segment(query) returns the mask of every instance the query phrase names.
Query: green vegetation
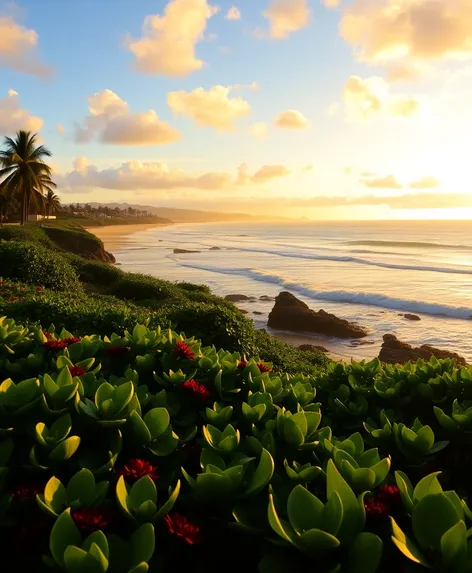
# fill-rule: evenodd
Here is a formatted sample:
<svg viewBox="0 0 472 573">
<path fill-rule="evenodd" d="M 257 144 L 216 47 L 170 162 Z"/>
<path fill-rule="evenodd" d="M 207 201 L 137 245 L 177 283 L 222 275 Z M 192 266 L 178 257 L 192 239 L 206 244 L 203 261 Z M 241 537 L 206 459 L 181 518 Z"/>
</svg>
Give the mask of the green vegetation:
<svg viewBox="0 0 472 573">
<path fill-rule="evenodd" d="M 10 202 L 21 204 L 20 214 L 21 224 L 27 223 L 31 201 L 34 200 L 38 206 L 43 204 L 50 212 L 57 204 L 54 192 L 56 185 L 51 179 L 52 172 L 50 166 L 45 163 L 45 159 L 51 157 L 51 153 L 44 145 L 36 146 L 37 136 L 31 132 L 19 131 L 14 138 L 6 137 L 4 143 L 6 148 L 0 151 L 0 194 L 7 197 Z M 49 198 L 45 204 L 42 200 L 45 191 Z"/>
<path fill-rule="evenodd" d="M 472 459 L 468 450 L 472 428 L 472 368 L 458 368 L 453 360 L 435 360 L 397 367 L 378 363 L 330 364 L 326 371 L 307 376 L 274 371 L 271 363 L 209 346 L 170 330 L 150 327 L 150 319 L 120 334 L 79 336 L 51 325 L 45 330 L 17 325 L 11 318 L 0 318 L 0 439 L 0 523 L 2 527 L 2 564 L 6 571 L 64 571 L 70 573 L 135 573 L 188 570 L 215 573 L 225 570 L 253 573 L 321 572 L 364 573 L 431 570 L 452 573 L 472 572 L 472 549 L 468 539 L 472 521 L 470 476 Z M 7 292 L 19 287 L 7 281 L 0 286 Z"/>
</svg>

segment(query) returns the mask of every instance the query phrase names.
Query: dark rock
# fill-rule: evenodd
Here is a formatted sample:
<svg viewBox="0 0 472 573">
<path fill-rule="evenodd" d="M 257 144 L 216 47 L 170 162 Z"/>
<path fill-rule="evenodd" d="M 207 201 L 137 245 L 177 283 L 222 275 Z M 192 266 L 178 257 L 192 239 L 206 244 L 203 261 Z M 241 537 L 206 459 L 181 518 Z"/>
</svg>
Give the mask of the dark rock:
<svg viewBox="0 0 472 573">
<path fill-rule="evenodd" d="M 231 302 L 236 302 L 251 301 L 256 299 L 254 297 L 250 297 L 242 294 L 230 294 L 225 297 L 225 300 L 227 300 Z"/>
<path fill-rule="evenodd" d="M 407 343 L 398 340 L 396 336 L 392 334 L 385 334 L 382 341 L 384 341 L 379 354 L 379 358 L 381 361 L 393 364 L 403 364 L 410 361 L 415 362 L 420 359 L 428 360 L 433 356 L 439 359 L 452 358 L 456 360 L 457 364 L 464 366 L 466 365 L 465 359 L 457 354 L 446 350 L 441 350 L 429 345 L 423 345 L 419 347 L 414 347 Z"/>
<path fill-rule="evenodd" d="M 212 247 L 208 250 L 212 251 L 221 250 L 221 248 L 217 246 L 213 246 L 215 247 Z"/>
<path fill-rule="evenodd" d="M 253 314 L 256 315 L 263 315 L 263 312 L 257 311 L 253 311 Z"/>
<path fill-rule="evenodd" d="M 298 346 L 298 349 L 304 351 L 321 352 L 326 353 L 330 351 L 323 346 L 307 344 L 303 344 L 303 345 Z"/>
<path fill-rule="evenodd" d="M 405 319 L 412 321 L 419 321 L 422 319 L 418 316 L 413 314 L 411 314 L 408 313 L 403 315 Z"/>
<path fill-rule="evenodd" d="M 259 300 L 264 301 L 271 302 L 275 300 L 274 297 L 271 297 L 267 295 L 264 295 L 259 297 Z"/>
<path fill-rule="evenodd" d="M 172 250 L 174 254 L 181 254 L 194 253 L 198 253 L 202 251 L 192 250 L 188 250 L 176 248 Z"/>
<path fill-rule="evenodd" d="M 297 298 L 289 292 L 282 292 L 277 296 L 275 304 L 268 318 L 268 326 L 274 328 L 298 332 L 314 332 L 339 338 L 361 338 L 368 335 L 368 330 L 340 318 L 323 310 L 317 312 L 310 309 L 307 304 Z"/>
<path fill-rule="evenodd" d="M 248 315 L 248 311 L 244 309 L 239 309 L 239 310 L 241 313 L 246 315 L 247 313 Z"/>
</svg>

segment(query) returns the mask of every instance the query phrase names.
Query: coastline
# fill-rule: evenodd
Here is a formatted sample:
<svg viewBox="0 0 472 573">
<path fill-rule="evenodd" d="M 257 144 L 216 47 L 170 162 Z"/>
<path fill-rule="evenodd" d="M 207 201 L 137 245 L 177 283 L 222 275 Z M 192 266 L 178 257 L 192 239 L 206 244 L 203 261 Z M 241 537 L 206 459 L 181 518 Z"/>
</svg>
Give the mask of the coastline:
<svg viewBox="0 0 472 573">
<path fill-rule="evenodd" d="M 114 254 L 113 251 L 119 250 L 125 242 L 123 238 L 129 235 L 158 227 L 163 228 L 161 227 L 169 226 L 165 223 L 140 223 L 136 224 L 101 226 L 84 226 L 85 230 L 99 238 L 104 244 L 104 249 Z"/>
</svg>

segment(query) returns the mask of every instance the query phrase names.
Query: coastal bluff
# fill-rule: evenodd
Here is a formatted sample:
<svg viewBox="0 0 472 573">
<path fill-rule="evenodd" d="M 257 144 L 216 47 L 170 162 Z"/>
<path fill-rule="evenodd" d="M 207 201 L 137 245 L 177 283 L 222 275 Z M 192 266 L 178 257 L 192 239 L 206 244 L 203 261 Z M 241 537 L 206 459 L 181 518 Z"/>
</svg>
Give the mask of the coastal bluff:
<svg viewBox="0 0 472 573">
<path fill-rule="evenodd" d="M 276 298 L 274 306 L 268 317 L 268 326 L 276 329 L 297 332 L 308 332 L 317 333 L 344 339 L 353 338 L 361 338 L 365 337 L 369 334 L 368 330 L 358 325 L 338 317 L 323 310 L 315 311 L 309 308 L 307 304 L 297 298 L 289 292 L 281 292 Z"/>
<path fill-rule="evenodd" d="M 383 338 L 383 343 L 379 355 L 379 360 L 386 363 L 395 364 L 404 364 L 408 362 L 415 362 L 420 359 L 427 361 L 433 356 L 439 359 L 451 358 L 455 359 L 458 365 L 466 366 L 466 360 L 456 353 L 445 350 L 439 349 L 429 345 L 423 345 L 418 347 L 414 347 L 407 343 L 400 341 L 394 334 L 386 334 Z"/>
</svg>

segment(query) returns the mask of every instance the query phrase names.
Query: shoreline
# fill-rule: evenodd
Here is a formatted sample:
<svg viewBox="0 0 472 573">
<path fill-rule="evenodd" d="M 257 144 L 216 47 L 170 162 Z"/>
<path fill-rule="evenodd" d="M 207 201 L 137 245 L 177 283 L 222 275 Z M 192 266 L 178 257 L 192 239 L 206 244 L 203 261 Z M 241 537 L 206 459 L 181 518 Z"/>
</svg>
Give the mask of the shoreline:
<svg viewBox="0 0 472 573">
<path fill-rule="evenodd" d="M 113 251 L 120 250 L 123 245 L 128 243 L 122 239 L 126 236 L 157 227 L 165 227 L 169 225 L 166 223 L 136 223 L 138 224 L 99 226 L 84 226 L 85 230 L 94 235 L 103 242 L 105 250 L 114 254 Z"/>
</svg>

